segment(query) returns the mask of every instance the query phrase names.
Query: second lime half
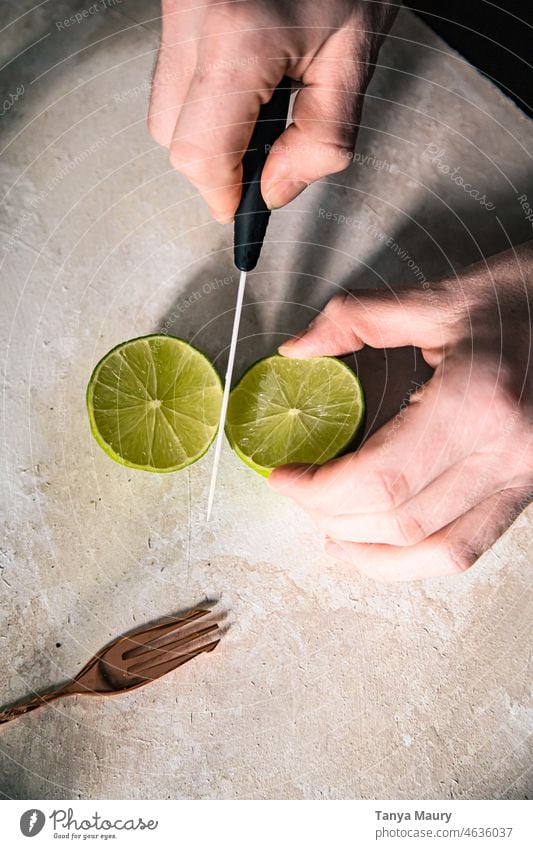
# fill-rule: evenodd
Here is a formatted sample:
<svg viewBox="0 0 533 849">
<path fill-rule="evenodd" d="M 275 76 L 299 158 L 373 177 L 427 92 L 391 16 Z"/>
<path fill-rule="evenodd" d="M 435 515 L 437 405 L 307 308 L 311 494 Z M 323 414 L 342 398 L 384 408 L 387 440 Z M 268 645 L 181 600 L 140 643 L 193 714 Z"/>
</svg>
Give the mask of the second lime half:
<svg viewBox="0 0 533 849">
<path fill-rule="evenodd" d="M 226 425 L 226 434 L 232 447 L 245 463 L 264 476 L 268 476 L 273 469 L 289 463 L 322 464 L 340 454 L 354 439 L 364 419 L 365 407 L 364 393 L 356 374 L 340 360 L 328 356 L 309 359 L 293 359 L 275 355 L 258 362 L 247 371 L 230 395 Z"/>
</svg>

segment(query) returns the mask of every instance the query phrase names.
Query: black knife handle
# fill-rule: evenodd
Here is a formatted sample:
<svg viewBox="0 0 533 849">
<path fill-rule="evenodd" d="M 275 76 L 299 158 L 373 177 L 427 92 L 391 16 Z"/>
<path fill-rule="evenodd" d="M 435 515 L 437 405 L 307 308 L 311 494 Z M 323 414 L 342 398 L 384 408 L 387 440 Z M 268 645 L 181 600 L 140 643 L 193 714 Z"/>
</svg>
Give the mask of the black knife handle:
<svg viewBox="0 0 533 849">
<path fill-rule="evenodd" d="M 284 130 L 286 125 L 292 82 L 285 76 L 274 91 L 270 100 L 262 106 L 247 150 L 243 158 L 243 174 L 241 199 L 235 215 L 234 236 L 234 261 L 237 268 L 242 271 L 250 271 L 255 267 L 259 258 L 270 215 L 270 211 L 266 205 L 261 192 L 261 178 L 262 170 L 271 147 Z"/>
</svg>

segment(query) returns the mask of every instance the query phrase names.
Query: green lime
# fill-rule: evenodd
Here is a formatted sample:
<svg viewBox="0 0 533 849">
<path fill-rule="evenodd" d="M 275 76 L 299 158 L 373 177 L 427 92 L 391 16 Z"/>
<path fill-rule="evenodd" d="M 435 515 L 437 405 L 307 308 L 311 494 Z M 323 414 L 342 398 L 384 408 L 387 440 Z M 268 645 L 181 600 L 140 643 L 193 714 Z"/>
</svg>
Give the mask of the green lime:
<svg viewBox="0 0 533 849">
<path fill-rule="evenodd" d="M 181 469 L 195 462 L 207 451 L 216 434 L 222 399 L 222 386 L 217 372 L 205 356 L 185 341 L 164 335 L 152 335 L 127 341 L 111 350 L 95 367 L 87 388 L 87 406 L 92 433 L 105 452 L 120 464 L 152 472 L 169 472 Z"/>
<path fill-rule="evenodd" d="M 249 369 L 231 392 L 226 423 L 226 434 L 232 447 L 245 463 L 265 477 L 275 468 L 289 463 L 322 464 L 341 453 L 353 440 L 364 418 L 365 404 L 362 387 L 355 373 L 339 360 L 329 357 L 318 357 L 310 359 L 291 359 L 276 355 L 259 361 Z"/>
</svg>

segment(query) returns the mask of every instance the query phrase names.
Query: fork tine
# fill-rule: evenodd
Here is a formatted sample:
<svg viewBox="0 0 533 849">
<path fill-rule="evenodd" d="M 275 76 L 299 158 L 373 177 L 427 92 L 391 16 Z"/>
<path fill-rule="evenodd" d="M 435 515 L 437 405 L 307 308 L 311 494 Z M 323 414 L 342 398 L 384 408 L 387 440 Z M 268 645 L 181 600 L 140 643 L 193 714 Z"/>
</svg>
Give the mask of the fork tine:
<svg viewBox="0 0 533 849">
<path fill-rule="evenodd" d="M 209 614 L 212 611 L 198 608 L 193 610 L 185 616 L 176 618 L 169 622 L 157 625 L 150 629 L 145 629 L 127 638 L 127 641 L 134 644 L 134 648 L 130 648 L 121 655 L 125 659 L 141 654 L 146 650 L 150 648 L 155 648 L 175 631 L 185 628 L 193 622 Z M 150 637 L 150 639 L 142 642 L 136 638 L 141 637 Z"/>
<path fill-rule="evenodd" d="M 144 677 L 154 680 L 175 669 L 202 653 L 207 653 L 213 651 L 219 643 L 221 639 L 218 639 L 199 647 L 185 654 L 180 654 L 170 659 L 166 659 L 147 667 L 143 665 L 141 669 L 131 668 L 127 674 L 136 674 L 140 677 Z"/>
<path fill-rule="evenodd" d="M 214 631 L 218 630 L 218 624 L 215 623 L 198 630 L 192 633 L 171 640 L 154 648 L 147 647 L 143 652 L 136 649 L 133 663 L 126 665 L 126 670 L 131 674 L 143 669 L 150 667 L 153 660 L 158 660 L 161 662 L 176 655 L 176 650 L 190 645 L 196 640 Z M 124 655 L 124 659 L 132 657 L 131 653 L 129 652 Z"/>
</svg>

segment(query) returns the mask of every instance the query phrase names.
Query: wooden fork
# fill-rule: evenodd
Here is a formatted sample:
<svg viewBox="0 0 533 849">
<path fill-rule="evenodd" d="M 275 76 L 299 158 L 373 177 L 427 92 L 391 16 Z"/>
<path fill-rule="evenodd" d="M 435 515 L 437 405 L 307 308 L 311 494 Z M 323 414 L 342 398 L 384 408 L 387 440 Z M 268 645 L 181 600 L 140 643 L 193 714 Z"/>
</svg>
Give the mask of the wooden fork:
<svg viewBox="0 0 533 849">
<path fill-rule="evenodd" d="M 220 633 L 218 622 L 204 623 L 197 622 L 211 613 L 210 609 L 196 608 L 176 617 L 168 618 L 157 624 L 144 627 L 114 640 L 97 653 L 83 668 L 75 678 L 63 685 L 0 712 L 0 724 L 6 723 L 60 697 L 71 695 L 115 695 L 133 690 L 159 678 L 191 660 L 199 654 L 213 651 L 220 641 L 220 637 L 207 642 L 207 636 Z"/>
</svg>

